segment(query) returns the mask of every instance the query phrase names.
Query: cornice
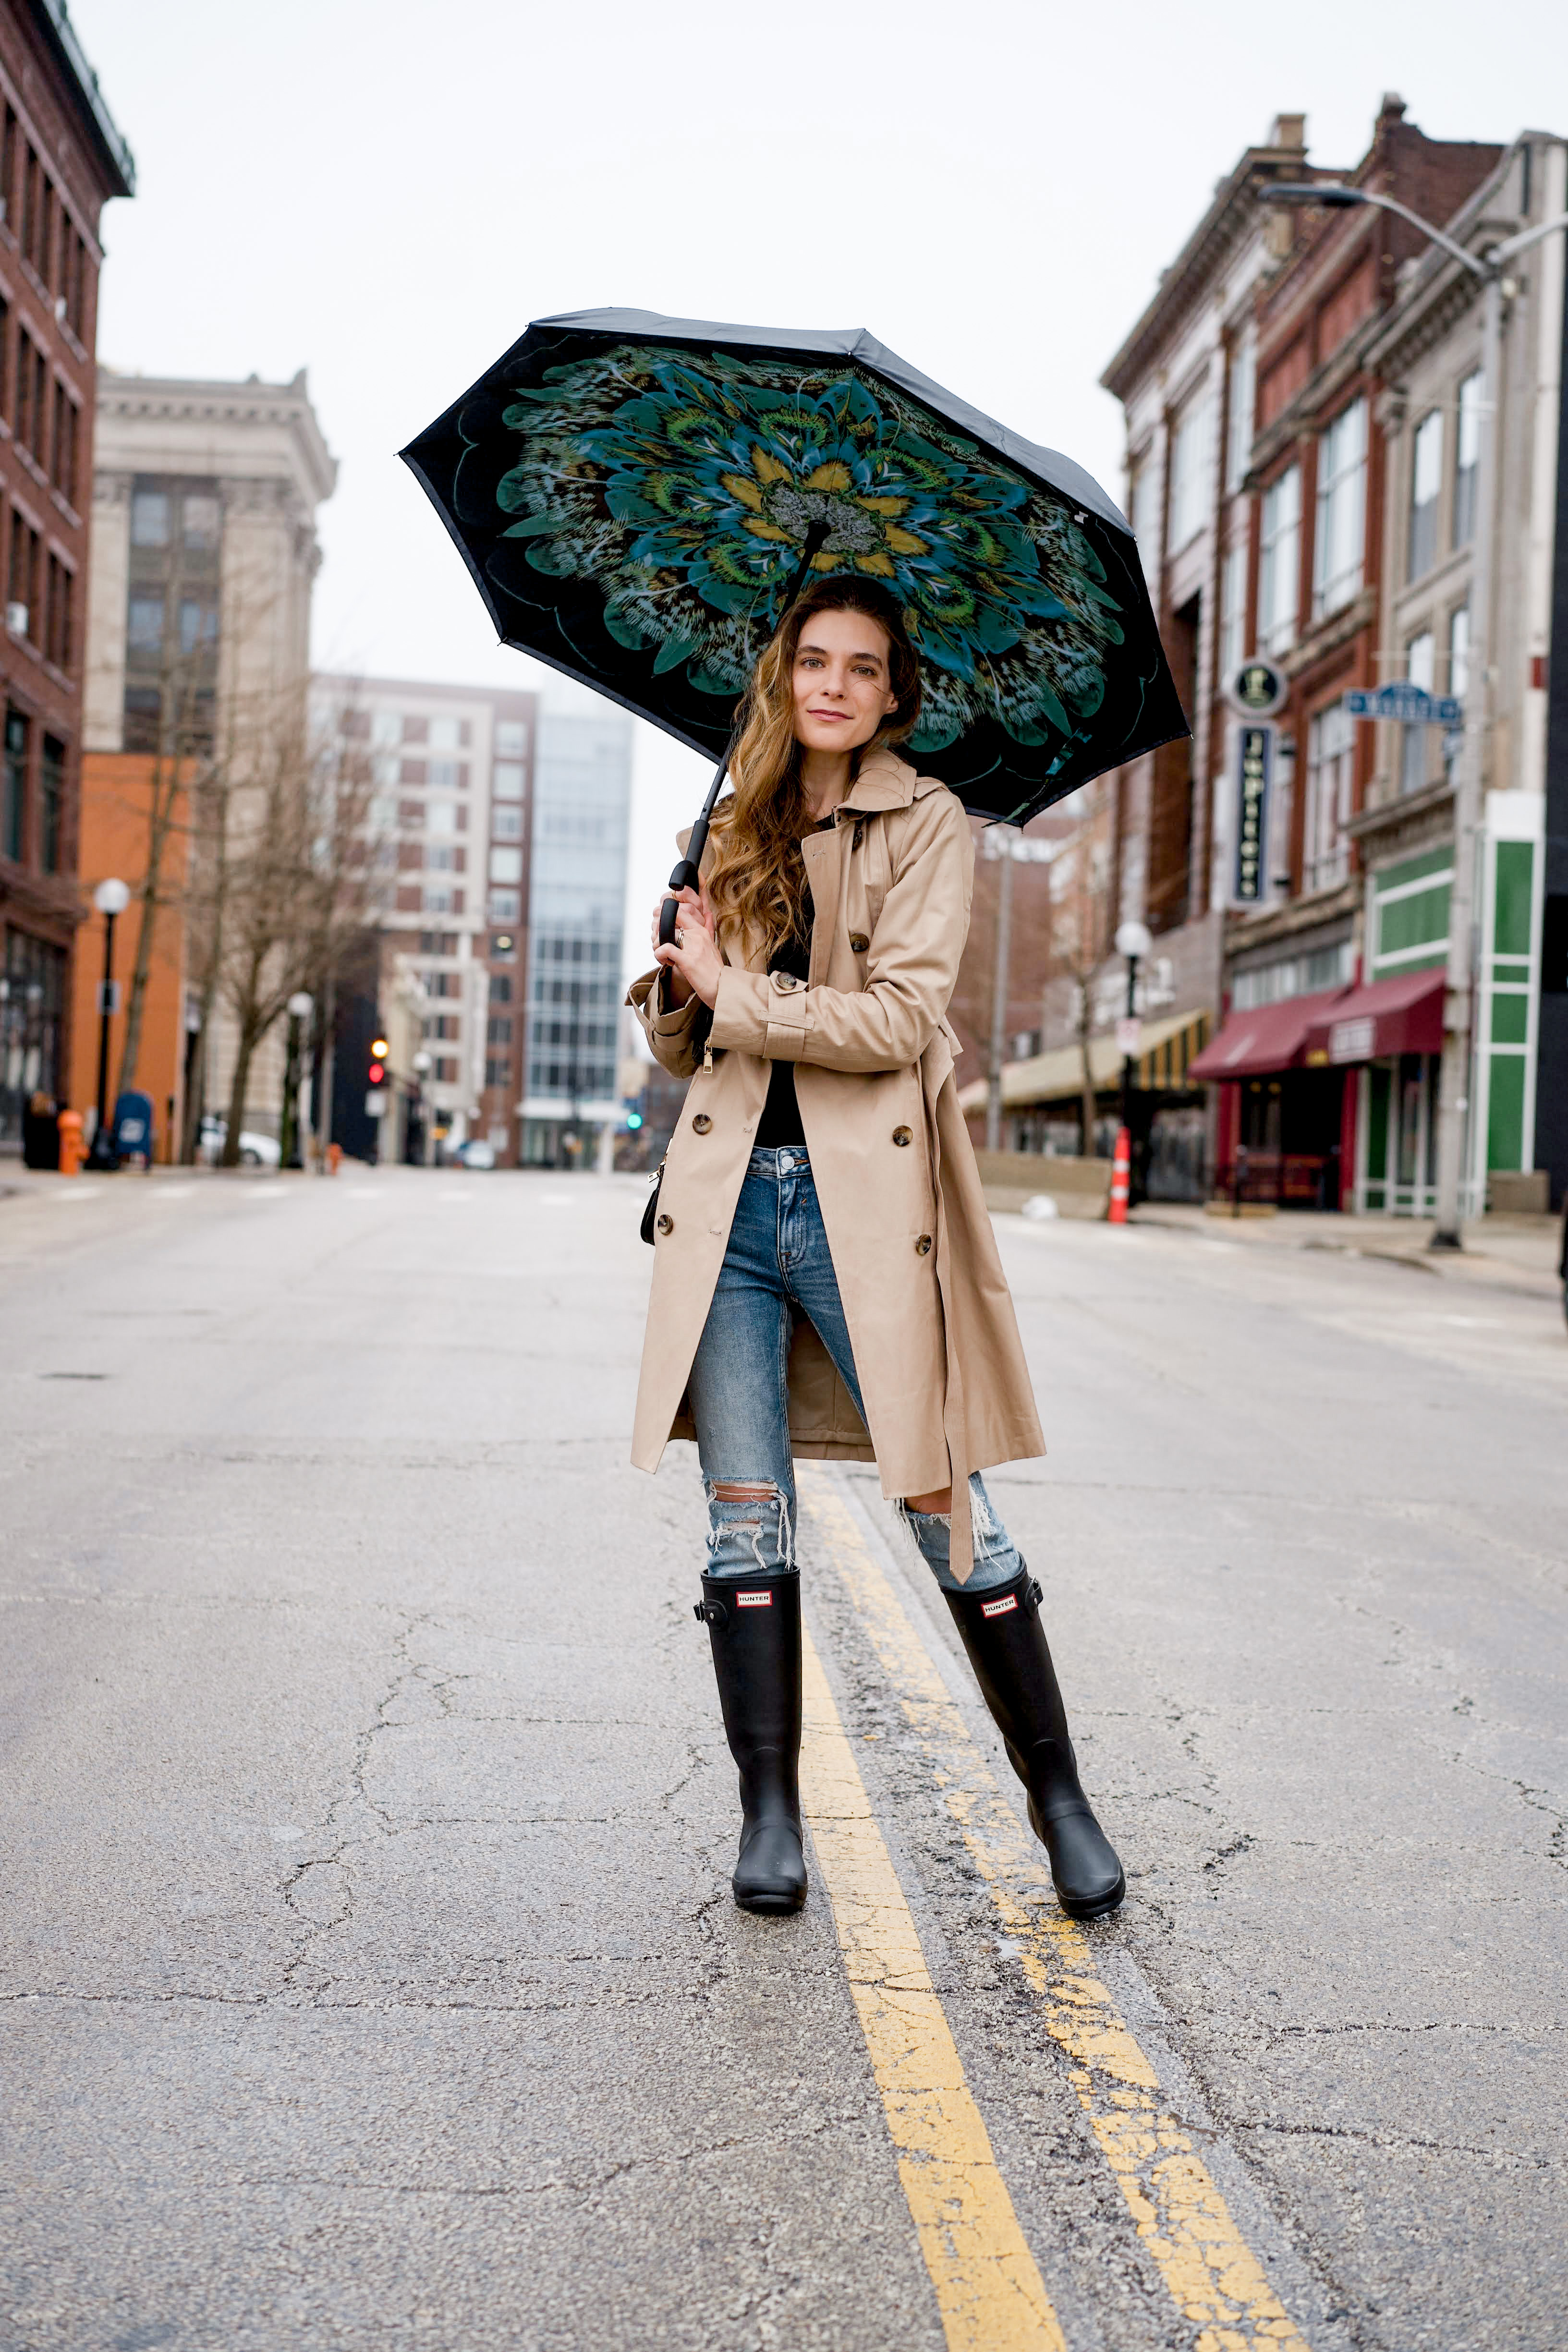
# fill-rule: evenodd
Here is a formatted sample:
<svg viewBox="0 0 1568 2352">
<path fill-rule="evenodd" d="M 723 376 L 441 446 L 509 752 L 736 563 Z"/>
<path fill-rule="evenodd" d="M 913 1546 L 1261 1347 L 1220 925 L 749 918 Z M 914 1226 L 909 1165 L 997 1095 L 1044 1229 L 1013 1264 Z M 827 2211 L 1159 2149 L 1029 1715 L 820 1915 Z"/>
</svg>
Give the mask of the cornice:
<svg viewBox="0 0 1568 2352">
<path fill-rule="evenodd" d="M 1227 963 L 1251 950 L 1293 940 L 1355 914 L 1360 897 L 1359 884 L 1352 878 L 1329 891 L 1321 892 L 1258 912 L 1226 910 L 1225 953 Z"/>
<path fill-rule="evenodd" d="M 1363 863 L 1405 855 L 1453 835 L 1454 787 L 1446 780 L 1440 780 L 1418 793 L 1397 798 L 1363 810 L 1347 822 L 1346 831 L 1362 850 Z"/>
<path fill-rule="evenodd" d="M 1288 677 L 1294 684 L 1342 649 L 1363 629 L 1375 619 L 1378 607 L 1378 590 L 1365 584 L 1349 603 L 1311 625 L 1282 664 Z"/>
<path fill-rule="evenodd" d="M 1276 176 L 1301 176 L 1309 172 L 1302 149 L 1254 148 L 1247 150 L 1233 172 L 1218 184 L 1214 200 L 1172 265 L 1163 273 L 1158 290 L 1100 375 L 1100 384 L 1123 402 L 1152 364 L 1158 350 L 1190 313 L 1198 297 L 1258 218 L 1258 182 Z"/>
</svg>

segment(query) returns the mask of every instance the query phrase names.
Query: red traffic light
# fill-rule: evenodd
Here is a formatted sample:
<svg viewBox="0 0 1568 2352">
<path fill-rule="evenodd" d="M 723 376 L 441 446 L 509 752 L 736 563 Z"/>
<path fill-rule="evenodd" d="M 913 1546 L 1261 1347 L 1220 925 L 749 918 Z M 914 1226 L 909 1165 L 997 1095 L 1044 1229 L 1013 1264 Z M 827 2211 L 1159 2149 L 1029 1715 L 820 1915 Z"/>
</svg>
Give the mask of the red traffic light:
<svg viewBox="0 0 1568 2352">
<path fill-rule="evenodd" d="M 384 1083 L 385 1072 L 384 1064 L 379 1061 L 372 1061 L 369 1067 L 369 1081 L 374 1086 Z"/>
</svg>

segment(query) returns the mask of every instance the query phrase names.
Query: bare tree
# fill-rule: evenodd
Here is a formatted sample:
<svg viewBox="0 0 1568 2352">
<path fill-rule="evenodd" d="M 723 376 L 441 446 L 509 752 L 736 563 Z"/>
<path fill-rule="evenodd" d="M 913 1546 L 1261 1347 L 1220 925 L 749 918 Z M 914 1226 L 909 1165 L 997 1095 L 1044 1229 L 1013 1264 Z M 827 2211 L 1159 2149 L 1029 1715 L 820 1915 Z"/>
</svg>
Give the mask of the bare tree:
<svg viewBox="0 0 1568 2352">
<path fill-rule="evenodd" d="M 1109 956 L 1110 944 L 1110 852 L 1099 807 L 1090 806 L 1074 840 L 1059 853 L 1053 867 L 1053 976 L 1071 983 L 1073 993 L 1073 1023 L 1080 1055 L 1080 1110 L 1084 1157 L 1093 1157 L 1097 1115 L 1091 1051 L 1095 1015 L 1095 982 Z"/>
<path fill-rule="evenodd" d="M 224 811 L 221 918 L 212 957 L 216 983 L 234 1022 L 237 1038 L 222 1164 L 237 1165 L 251 1068 L 257 1051 L 297 991 L 309 988 L 321 996 L 374 911 L 382 887 L 369 835 L 370 760 L 342 728 L 317 740 L 310 726 L 308 689 L 280 699 L 245 746 L 243 784 L 230 781 Z"/>
</svg>

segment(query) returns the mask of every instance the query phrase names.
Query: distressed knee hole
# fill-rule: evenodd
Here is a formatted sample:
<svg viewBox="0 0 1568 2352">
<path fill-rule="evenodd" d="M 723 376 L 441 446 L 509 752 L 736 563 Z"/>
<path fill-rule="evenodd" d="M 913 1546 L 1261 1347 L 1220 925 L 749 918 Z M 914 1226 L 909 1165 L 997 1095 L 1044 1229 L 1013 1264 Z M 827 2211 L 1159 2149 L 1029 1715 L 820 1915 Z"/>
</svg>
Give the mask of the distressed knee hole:
<svg viewBox="0 0 1568 2352">
<path fill-rule="evenodd" d="M 710 1512 L 708 1545 L 714 1574 L 750 1574 L 752 1566 L 767 1574 L 795 1568 L 794 1538 L 789 1500 L 773 1481 L 725 1480 L 707 1482 Z M 735 1556 L 742 1551 L 750 1553 L 750 1561 Z"/>
</svg>

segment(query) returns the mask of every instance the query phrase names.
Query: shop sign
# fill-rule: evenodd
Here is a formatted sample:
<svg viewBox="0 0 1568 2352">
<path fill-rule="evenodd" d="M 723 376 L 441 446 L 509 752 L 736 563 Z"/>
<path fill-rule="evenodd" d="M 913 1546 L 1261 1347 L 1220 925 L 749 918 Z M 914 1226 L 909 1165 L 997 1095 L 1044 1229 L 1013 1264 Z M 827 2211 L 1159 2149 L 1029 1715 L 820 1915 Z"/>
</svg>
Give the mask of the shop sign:
<svg viewBox="0 0 1568 2352">
<path fill-rule="evenodd" d="M 1274 730 L 1268 725 L 1246 726 L 1239 730 L 1239 786 L 1236 884 L 1235 896 L 1240 903 L 1256 903 L 1263 896 L 1268 784 L 1271 767 Z"/>
<path fill-rule="evenodd" d="M 1375 1020 L 1372 1015 L 1353 1017 L 1331 1025 L 1328 1059 L 1334 1064 L 1355 1063 L 1372 1059 L 1375 1036 Z"/>
<path fill-rule="evenodd" d="M 1274 716 L 1285 703 L 1289 686 L 1283 671 L 1271 663 L 1256 657 L 1241 665 L 1226 682 L 1226 692 L 1233 706 L 1246 717 L 1261 720 Z"/>
</svg>

